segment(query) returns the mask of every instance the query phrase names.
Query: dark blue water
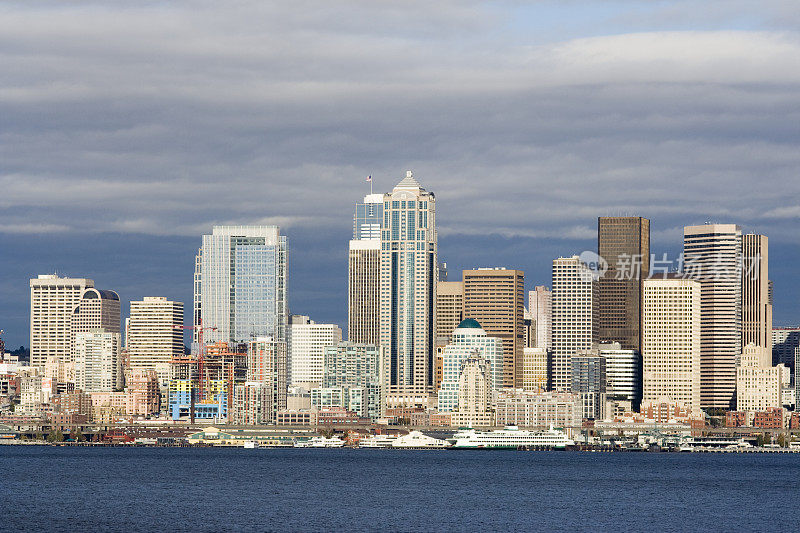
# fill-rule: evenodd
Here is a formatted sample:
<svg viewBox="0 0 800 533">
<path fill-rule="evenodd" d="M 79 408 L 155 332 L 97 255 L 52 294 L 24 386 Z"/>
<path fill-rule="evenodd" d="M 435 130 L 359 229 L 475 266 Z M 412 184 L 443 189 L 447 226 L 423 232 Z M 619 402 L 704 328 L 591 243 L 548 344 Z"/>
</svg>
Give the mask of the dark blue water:
<svg viewBox="0 0 800 533">
<path fill-rule="evenodd" d="M 248 450 L 241 449 L 63 448 L 32 446 L 0 446 L 0 529 L 7 531 L 39 530 L 60 531 L 369 531 L 506 531 L 510 530 L 617 531 L 797 531 L 800 527 L 795 507 L 800 491 L 800 454 L 776 455 L 459 451 L 323 450 L 304 449 Z"/>
</svg>

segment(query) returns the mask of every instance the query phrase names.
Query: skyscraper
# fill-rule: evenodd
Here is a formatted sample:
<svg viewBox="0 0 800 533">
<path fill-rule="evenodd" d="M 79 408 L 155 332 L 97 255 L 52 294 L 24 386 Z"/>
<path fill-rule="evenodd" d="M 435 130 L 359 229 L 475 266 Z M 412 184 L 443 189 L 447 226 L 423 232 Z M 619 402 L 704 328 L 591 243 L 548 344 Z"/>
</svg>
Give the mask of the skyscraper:
<svg viewBox="0 0 800 533">
<path fill-rule="evenodd" d="M 770 297 L 768 266 L 768 237 L 764 235 L 746 234 L 742 236 L 742 337 L 741 346 L 752 344 L 771 350 L 772 346 L 772 308 Z"/>
<path fill-rule="evenodd" d="M 72 357 L 74 361 L 75 344 L 74 339 L 80 333 L 94 332 L 98 330 L 111 333 L 121 334 L 121 308 L 119 296 L 115 291 L 107 290 L 98 290 L 94 288 L 86 288 L 73 312 L 72 320 L 73 352 Z"/>
<path fill-rule="evenodd" d="M 383 194 L 371 194 L 364 197 L 363 203 L 357 203 L 354 218 L 353 238 L 349 243 L 348 268 L 348 338 L 352 342 L 378 345 L 380 335 L 380 261 L 381 227 L 383 216 Z"/>
<path fill-rule="evenodd" d="M 800 356 L 800 325 L 793 327 L 775 327 L 772 331 L 772 347 L 773 365 L 782 364 L 791 369 L 793 375 L 796 370 L 795 363 L 795 359 Z M 795 381 L 800 383 L 800 381 L 795 378 Z"/>
<path fill-rule="evenodd" d="M 99 329 L 94 331 L 76 333 L 74 355 L 75 387 L 87 393 L 98 392 L 110 392 L 121 389 L 123 382 L 123 371 L 120 364 L 119 354 L 121 347 L 121 336 L 119 332 L 112 332 Z"/>
<path fill-rule="evenodd" d="M 692 409 L 699 409 L 701 398 L 701 286 L 699 282 L 674 276 L 664 278 L 653 277 L 644 281 L 643 308 L 643 353 L 643 402 L 657 402 L 667 398 L 672 401 L 686 404 Z"/>
<path fill-rule="evenodd" d="M 286 341 L 288 315 L 287 306 L 286 237 L 281 236 L 277 226 L 215 226 L 211 235 L 204 235 L 195 264 L 195 333 L 194 342 L 198 342 L 199 324 L 217 329 L 206 329 L 203 334 L 203 342 L 246 342 L 257 336 L 271 336 L 279 340 Z"/>
<path fill-rule="evenodd" d="M 591 271 L 578 256 L 553 259 L 552 276 L 552 350 L 551 389 L 560 392 L 569 392 L 571 388 L 572 365 L 571 358 L 579 352 L 591 350 L 597 322 L 594 316 L 594 300 L 596 296 L 596 282 Z"/>
<path fill-rule="evenodd" d="M 537 348 L 551 349 L 552 342 L 551 337 L 551 329 L 552 325 L 551 314 L 551 291 L 545 286 L 539 285 L 529 292 L 529 312 L 534 323 L 533 326 L 535 332 L 534 341 L 531 346 Z"/>
<path fill-rule="evenodd" d="M 269 389 L 270 398 L 269 405 L 271 411 L 268 422 L 272 423 L 276 420 L 278 411 L 286 409 L 287 405 L 288 373 L 288 358 L 287 343 L 283 341 L 277 341 L 269 337 L 258 337 L 248 342 L 247 367 L 247 381 L 265 384 Z"/>
<path fill-rule="evenodd" d="M 82 278 L 62 278 L 55 275 L 40 275 L 35 279 L 30 279 L 30 360 L 32 366 L 43 367 L 48 358 L 53 357 L 65 363 L 70 361 L 73 350 L 72 320 L 75 309 L 86 289 L 94 286 L 93 280 Z"/>
<path fill-rule="evenodd" d="M 524 271 L 501 268 L 481 268 L 463 271 L 464 299 L 464 316 L 478 321 L 488 335 L 502 339 L 504 360 L 503 367 L 503 386 L 509 388 L 521 388 L 523 384 L 524 314 Z"/>
<path fill-rule="evenodd" d="M 366 393 L 366 404 L 361 414 L 374 419 L 381 416 L 383 405 L 382 398 L 384 365 L 382 349 L 373 345 L 359 344 L 348 342 L 342 342 L 334 346 L 328 346 L 325 350 L 322 388 L 362 388 Z"/>
<path fill-rule="evenodd" d="M 310 320 L 308 323 L 292 323 L 290 327 L 289 352 L 290 367 L 289 372 L 289 383 L 293 385 L 309 384 L 309 388 L 321 386 L 323 380 L 324 360 L 326 347 L 338 345 L 342 340 L 342 333 L 341 328 L 334 324 L 318 324 Z"/>
<path fill-rule="evenodd" d="M 184 306 L 182 302 L 169 301 L 164 297 L 145 297 L 140 301 L 130 301 L 130 317 L 128 321 L 127 343 L 130 368 L 156 371 L 161 382 L 165 383 L 170 377 L 170 362 L 175 358 L 180 358 L 184 353 L 183 332 Z"/>
<path fill-rule="evenodd" d="M 701 283 L 701 408 L 716 408 L 729 409 L 733 407 L 736 385 L 736 363 L 741 353 L 742 329 L 742 235 L 739 227 L 732 224 L 708 224 L 684 227 L 684 272 L 686 276 Z"/>
<path fill-rule="evenodd" d="M 643 280 L 649 275 L 650 265 L 650 220 L 640 217 L 598 217 L 598 253 L 607 263 L 608 269 L 598 281 L 597 317 L 598 321 L 597 340 L 601 342 L 619 342 L 623 349 L 641 350 L 641 301 Z"/>
<path fill-rule="evenodd" d="M 451 340 L 453 331 L 464 318 L 464 291 L 463 282 L 457 281 L 438 281 L 437 285 L 436 308 L 436 346 L 442 346 L 447 345 Z"/>
<path fill-rule="evenodd" d="M 438 409 L 442 412 L 449 412 L 456 408 L 458 401 L 459 379 L 463 361 L 472 357 L 479 357 L 485 359 L 489 365 L 490 377 L 489 386 L 492 391 L 503 387 L 504 344 L 501 339 L 489 335 L 475 319 L 467 318 L 453 331 L 452 342 L 445 347 L 443 357 L 443 378 L 438 394 Z"/>
<path fill-rule="evenodd" d="M 384 348 L 387 359 L 388 369 L 386 378 L 388 382 L 387 401 L 390 407 L 426 405 L 433 391 L 433 372 L 435 311 L 437 272 L 437 238 L 435 220 L 435 195 L 422 188 L 409 171 L 391 193 L 384 194 L 383 221 L 381 232 L 380 293 L 380 345 Z"/>
</svg>

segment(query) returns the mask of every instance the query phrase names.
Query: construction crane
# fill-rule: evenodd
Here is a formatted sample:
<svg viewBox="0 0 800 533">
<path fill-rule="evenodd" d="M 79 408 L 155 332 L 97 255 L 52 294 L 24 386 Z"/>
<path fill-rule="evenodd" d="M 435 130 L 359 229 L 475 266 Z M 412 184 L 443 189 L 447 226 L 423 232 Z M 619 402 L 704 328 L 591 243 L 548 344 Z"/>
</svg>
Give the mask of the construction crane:
<svg viewBox="0 0 800 533">
<path fill-rule="evenodd" d="M 203 334 L 205 330 L 217 330 L 217 326 L 203 326 L 201 319 L 199 324 L 191 326 L 173 325 L 173 329 L 188 330 L 196 330 L 199 348 L 198 349 L 197 365 L 198 367 L 198 395 L 201 402 L 204 400 L 205 392 L 205 386 L 203 374 L 203 360 L 205 349 L 203 338 Z M 194 410 L 195 401 L 191 389 L 191 375 L 190 377 L 190 386 L 189 390 L 190 400 L 190 423 L 194 423 Z"/>
</svg>

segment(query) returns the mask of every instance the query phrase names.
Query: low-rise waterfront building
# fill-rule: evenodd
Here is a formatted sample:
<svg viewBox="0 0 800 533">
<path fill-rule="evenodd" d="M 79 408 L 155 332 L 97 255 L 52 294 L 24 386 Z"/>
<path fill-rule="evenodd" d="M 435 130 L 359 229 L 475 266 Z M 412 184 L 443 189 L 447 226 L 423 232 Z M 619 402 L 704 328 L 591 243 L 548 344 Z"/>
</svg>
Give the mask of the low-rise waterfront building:
<svg viewBox="0 0 800 533">
<path fill-rule="evenodd" d="M 521 389 L 503 389 L 498 393 L 495 408 L 496 425 L 501 426 L 513 425 L 527 427 L 537 427 L 546 428 L 552 426 L 566 429 L 580 428 L 582 420 L 581 414 L 582 408 L 581 400 L 579 394 L 554 392 L 536 393 L 527 392 Z"/>
</svg>

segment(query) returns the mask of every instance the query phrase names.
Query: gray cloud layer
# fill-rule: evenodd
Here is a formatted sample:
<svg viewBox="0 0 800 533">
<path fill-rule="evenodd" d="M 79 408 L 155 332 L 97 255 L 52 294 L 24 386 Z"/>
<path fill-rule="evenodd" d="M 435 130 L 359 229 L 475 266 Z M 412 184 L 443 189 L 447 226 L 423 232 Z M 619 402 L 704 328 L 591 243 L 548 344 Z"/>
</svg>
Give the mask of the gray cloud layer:
<svg viewBox="0 0 800 533">
<path fill-rule="evenodd" d="M 407 167 L 440 198 L 439 222 L 443 233 L 498 233 L 510 236 L 589 238 L 598 214 L 639 213 L 657 221 L 654 238 L 676 240 L 684 223 L 731 220 L 795 244 L 800 213 L 800 35 L 787 3 L 767 1 L 747 29 L 737 21 L 756 15 L 748 2 L 711 2 L 692 19 L 688 2 L 630 3 L 626 9 L 604 12 L 598 3 L 574 2 L 566 8 L 549 3 L 415 2 L 236 2 L 130 4 L 39 2 L 5 5 L 0 15 L 0 233 L 112 231 L 168 235 L 200 235 L 215 223 L 277 223 L 285 227 L 349 226 L 353 202 L 367 191 L 363 177 L 373 174 L 377 191 L 389 189 Z M 585 21 L 561 28 L 566 39 L 552 38 L 557 29 L 543 26 L 536 13 L 561 9 L 602 11 L 592 35 L 608 27 L 608 35 L 572 38 Z"/>
</svg>

